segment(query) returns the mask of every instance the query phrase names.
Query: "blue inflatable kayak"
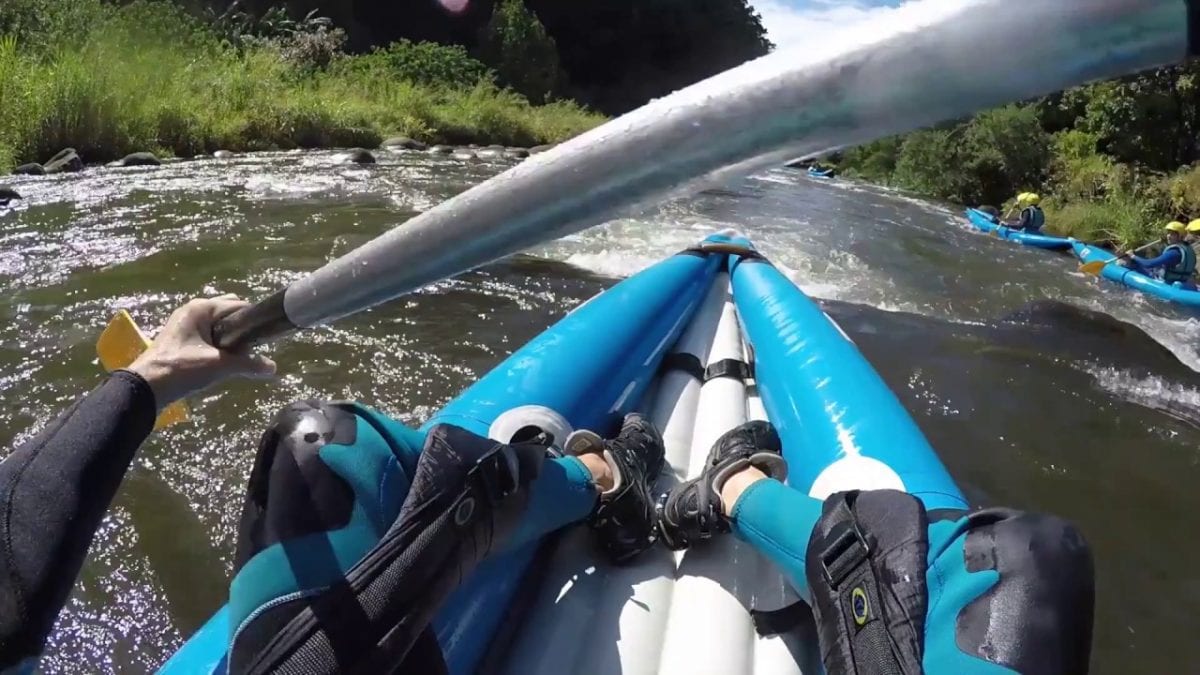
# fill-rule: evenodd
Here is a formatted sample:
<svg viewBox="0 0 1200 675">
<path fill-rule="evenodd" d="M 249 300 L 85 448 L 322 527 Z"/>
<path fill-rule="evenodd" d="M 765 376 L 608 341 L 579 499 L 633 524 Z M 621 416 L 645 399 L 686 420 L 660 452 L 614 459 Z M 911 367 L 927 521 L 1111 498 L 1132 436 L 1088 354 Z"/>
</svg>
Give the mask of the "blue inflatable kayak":
<svg viewBox="0 0 1200 675">
<path fill-rule="evenodd" d="M 821 170 L 811 167 L 807 170 L 810 177 L 825 178 L 832 178 L 834 175 L 834 170 L 832 169 Z"/>
<path fill-rule="evenodd" d="M 1038 234 L 1030 234 L 999 224 L 994 216 L 986 212 L 970 208 L 965 213 L 971 224 L 981 231 L 988 232 L 997 231 L 1001 238 L 1019 243 L 1023 245 L 1052 250 L 1067 250 L 1071 248 L 1071 239 Z"/>
<path fill-rule="evenodd" d="M 910 491 L 931 508 L 966 508 L 966 501 L 909 415 L 839 326 L 770 263 L 751 254 L 749 242 L 717 235 L 705 241 L 719 246 L 685 251 L 641 272 L 578 307 L 468 388 L 425 425 L 448 422 L 503 440 L 506 417 L 534 406 L 556 412 L 572 427 L 612 432 L 626 411 L 644 410 L 663 431 L 670 467 L 663 479 L 670 482 L 698 473 L 715 438 L 748 419 L 769 419 L 778 426 L 790 467 L 789 485 L 821 499 L 840 490 L 890 488 Z M 788 591 L 780 572 L 734 537 L 704 552 L 702 573 L 693 571 L 699 556 L 678 557 L 660 546 L 622 568 L 610 566 L 596 555 L 585 527 L 567 531 L 535 575 L 524 575 L 535 551 L 527 550 L 489 560 L 455 594 L 434 623 L 452 675 L 492 672 L 526 675 L 558 675 L 569 672 L 800 672 L 818 652 L 815 634 L 803 646 L 804 654 L 791 651 L 779 638 L 758 636 L 747 609 L 732 593 L 752 588 L 758 598 L 786 599 Z M 222 609 L 161 668 L 160 673 L 221 673 L 231 628 Z M 665 670 L 647 669 L 647 661 L 671 665 Z M 512 604 L 521 584 L 523 602 Z"/>
<path fill-rule="evenodd" d="M 1105 278 L 1125 285 L 1147 294 L 1192 308 L 1200 308 L 1200 291 L 1186 289 L 1122 266 L 1112 262 L 1102 268 L 1101 275 Z M 1083 263 L 1112 260 L 1116 255 L 1111 251 L 1075 240 L 1070 240 L 1075 254 Z"/>
</svg>

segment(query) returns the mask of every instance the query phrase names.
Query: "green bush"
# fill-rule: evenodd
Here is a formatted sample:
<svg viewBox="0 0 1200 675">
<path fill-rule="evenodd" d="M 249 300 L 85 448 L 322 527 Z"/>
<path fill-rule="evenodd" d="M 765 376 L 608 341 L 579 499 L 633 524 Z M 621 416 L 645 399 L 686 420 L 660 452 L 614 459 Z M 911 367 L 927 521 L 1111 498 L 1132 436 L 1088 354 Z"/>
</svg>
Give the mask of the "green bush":
<svg viewBox="0 0 1200 675">
<path fill-rule="evenodd" d="M 1168 195 L 1170 210 L 1175 217 L 1186 222 L 1200 217 L 1200 167 L 1188 167 L 1167 180 L 1166 191 Z"/>
<path fill-rule="evenodd" d="M 1101 202 L 1078 202 L 1060 205 L 1051 201 L 1046 204 L 1047 232 L 1061 236 L 1071 236 L 1084 241 L 1106 244 L 1113 244 L 1123 248 L 1139 246 L 1157 238 L 1155 219 L 1147 214 L 1140 204 L 1130 199 L 1118 199 Z"/>
<path fill-rule="evenodd" d="M 397 79 L 420 84 L 458 89 L 470 89 L 481 81 L 492 82 L 495 76 L 483 63 L 470 57 L 464 47 L 456 45 L 442 45 L 425 42 L 414 43 L 408 40 L 403 40 L 348 61 L 346 67 L 358 75 L 369 78 Z"/>
<path fill-rule="evenodd" d="M 967 125 L 962 135 L 961 149 L 962 169 L 970 178 L 964 190 L 968 203 L 997 203 L 1020 191 L 1039 184 L 1049 156 L 1049 138 L 1042 130 L 1036 111 L 1033 107 L 1007 106 L 979 114 Z"/>
<path fill-rule="evenodd" d="M 480 48 L 484 60 L 494 68 L 501 84 L 512 88 L 533 101 L 540 103 L 547 101 L 556 94 L 565 79 L 560 65 L 557 46 L 536 16 L 525 5 L 523 0 L 501 0 L 496 6 L 482 38 Z"/>
<path fill-rule="evenodd" d="M 952 132 L 941 130 L 923 130 L 908 135 L 900 146 L 893 179 L 899 186 L 938 198 L 963 202 L 967 197 L 969 182 L 961 167 L 960 147 Z"/>
</svg>

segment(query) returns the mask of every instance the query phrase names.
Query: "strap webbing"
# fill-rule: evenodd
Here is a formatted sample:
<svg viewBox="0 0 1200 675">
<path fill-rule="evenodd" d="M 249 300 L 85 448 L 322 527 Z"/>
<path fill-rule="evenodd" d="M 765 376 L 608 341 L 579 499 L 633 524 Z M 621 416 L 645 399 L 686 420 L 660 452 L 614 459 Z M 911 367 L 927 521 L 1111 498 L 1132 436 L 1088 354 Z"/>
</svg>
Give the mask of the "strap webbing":
<svg viewBox="0 0 1200 675">
<path fill-rule="evenodd" d="M 707 382 L 722 377 L 728 377 L 744 381 L 753 377 L 754 373 L 753 364 L 749 364 L 739 359 L 725 359 L 711 364 L 705 369 L 704 374 L 703 381 Z"/>
<path fill-rule="evenodd" d="M 766 637 L 788 633 L 801 625 L 811 610 L 807 604 L 800 600 L 792 604 L 773 610 L 764 610 L 750 609 L 750 615 L 758 635 Z"/>
<path fill-rule="evenodd" d="M 839 607 L 852 652 L 857 675 L 906 675 L 895 652 L 885 619 L 876 574 L 870 560 L 871 545 L 859 528 L 856 516 L 851 507 L 855 494 L 851 493 L 840 499 L 836 508 L 841 519 L 836 536 L 821 554 L 820 559 L 827 580 L 839 599 Z"/>
<path fill-rule="evenodd" d="M 690 353 L 683 352 L 668 354 L 664 359 L 659 370 L 660 375 L 673 370 L 683 371 L 694 378 L 703 382 L 705 379 L 705 370 L 698 357 Z"/>
</svg>

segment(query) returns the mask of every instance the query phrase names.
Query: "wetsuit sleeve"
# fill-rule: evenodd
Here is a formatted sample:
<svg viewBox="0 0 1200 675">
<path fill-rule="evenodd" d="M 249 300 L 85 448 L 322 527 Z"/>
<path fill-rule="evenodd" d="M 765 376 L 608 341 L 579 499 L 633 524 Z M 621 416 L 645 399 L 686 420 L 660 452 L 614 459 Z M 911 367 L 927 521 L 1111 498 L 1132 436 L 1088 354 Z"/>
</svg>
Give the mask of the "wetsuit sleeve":
<svg viewBox="0 0 1200 675">
<path fill-rule="evenodd" d="M 115 371 L 112 376 L 0 462 L 0 673 L 38 655 L 73 587 L 95 533 L 114 496 L 138 447 L 152 431 L 157 410 L 152 390 L 140 376 L 127 371 Z"/>
<path fill-rule="evenodd" d="M 1143 268 L 1150 269 L 1167 266 L 1177 265 L 1181 259 L 1179 252 L 1173 249 L 1169 249 L 1159 256 L 1151 259 L 1144 258 L 1137 256 L 1133 256 L 1134 263 Z"/>
</svg>

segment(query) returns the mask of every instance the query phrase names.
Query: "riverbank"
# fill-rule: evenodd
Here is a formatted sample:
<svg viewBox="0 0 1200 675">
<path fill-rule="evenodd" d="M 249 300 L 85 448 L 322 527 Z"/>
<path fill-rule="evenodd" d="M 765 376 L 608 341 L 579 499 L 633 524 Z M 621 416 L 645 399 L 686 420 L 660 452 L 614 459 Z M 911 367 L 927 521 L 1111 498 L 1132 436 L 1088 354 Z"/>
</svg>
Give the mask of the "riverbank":
<svg viewBox="0 0 1200 675">
<path fill-rule="evenodd" d="M 842 175 L 910 191 L 918 195 L 970 206 L 991 205 L 1006 213 L 1012 206 L 1016 194 L 1027 191 L 1039 192 L 1047 217 L 1047 233 L 1126 247 L 1138 246 L 1161 238 L 1163 226 L 1172 219 L 1187 222 L 1200 217 L 1200 164 L 1181 163 L 1170 169 L 1155 167 L 1150 156 L 1121 155 L 1109 129 L 1090 117 L 1101 117 L 1107 100 L 1089 90 L 1072 96 L 1092 95 L 1086 111 L 1071 118 L 1074 129 L 1053 117 L 1061 112 L 1049 99 L 1037 104 L 986 111 L 962 123 L 886 139 L 845 151 L 831 158 Z M 1166 160 L 1159 159 L 1158 166 L 1171 166 Z"/>
<path fill-rule="evenodd" d="M 534 107 L 524 97 L 495 86 L 485 69 L 458 48 L 402 44 L 374 54 L 353 57 L 340 54 L 335 33 L 323 29 L 274 39 L 246 39 L 235 44 L 209 26 L 167 3 L 139 2 L 118 8 L 91 0 L 64 0 L 6 35 L 0 35 L 0 174 L 28 162 L 42 162 L 64 148 L 75 148 L 88 163 L 108 162 L 138 151 L 185 158 L 218 150 L 245 151 L 330 147 L 377 147 L 388 137 L 406 136 L 428 144 L 534 146 L 559 142 L 604 122 L 604 117 L 565 100 Z"/>
</svg>

